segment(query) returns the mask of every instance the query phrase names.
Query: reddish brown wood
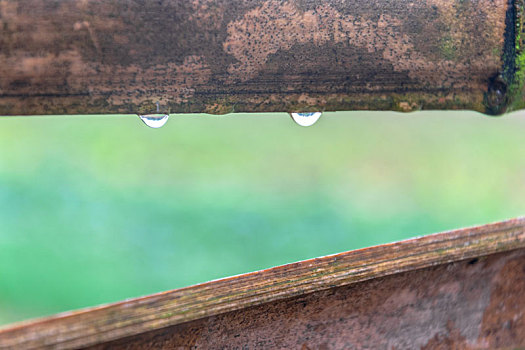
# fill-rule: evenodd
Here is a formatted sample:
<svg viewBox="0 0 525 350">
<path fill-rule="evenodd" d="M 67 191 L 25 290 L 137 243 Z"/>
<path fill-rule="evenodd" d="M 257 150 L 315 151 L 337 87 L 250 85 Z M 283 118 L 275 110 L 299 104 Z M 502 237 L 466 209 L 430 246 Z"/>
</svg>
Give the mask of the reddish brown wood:
<svg viewBox="0 0 525 350">
<path fill-rule="evenodd" d="M 162 329 L 91 347 L 92 350 L 113 349 L 346 349 L 510 349 L 525 348 L 525 249 L 492 255 L 478 259 L 471 259 L 403 273 L 309 294 L 232 312 Z"/>
<path fill-rule="evenodd" d="M 391 293 L 393 298 L 392 307 L 397 303 L 409 302 L 414 293 L 410 292 L 419 285 L 426 283 L 423 294 L 448 293 L 449 297 L 428 303 L 426 312 L 443 312 L 442 316 L 455 309 L 465 302 L 465 308 L 456 312 L 468 316 L 471 288 L 490 288 L 489 300 L 485 296 L 476 312 L 483 310 L 483 319 L 487 318 L 486 328 L 496 327 L 501 318 L 506 322 L 511 318 L 520 325 L 524 311 L 520 299 L 523 285 L 521 281 L 523 271 L 522 254 L 510 251 L 525 248 L 525 217 L 494 224 L 448 232 L 296 263 L 119 303 L 65 314 L 45 319 L 18 324 L 0 330 L 0 349 L 14 348 L 19 349 L 41 348 L 66 349 L 90 346 L 141 335 L 145 333 L 198 320 L 207 325 L 211 337 L 214 333 L 209 327 L 225 313 L 246 310 L 245 322 L 259 322 L 250 316 L 251 308 L 295 298 L 316 298 L 306 294 L 322 292 L 323 297 L 335 293 L 335 289 L 368 280 L 380 297 L 369 303 L 379 305 Z M 465 270 L 450 278 L 460 281 L 465 278 L 465 286 L 446 281 L 447 267 L 440 267 L 433 271 L 432 266 L 444 265 L 468 259 L 476 259 L 506 251 L 495 259 L 500 262 L 475 264 L 474 275 Z M 470 333 L 469 327 L 480 327 L 479 324 L 456 323 L 447 328 L 451 337 L 462 333 L 471 344 L 480 333 Z M 427 268 L 430 273 L 424 274 L 406 275 L 414 277 L 400 277 L 399 283 L 384 284 L 382 277 Z M 431 333 L 427 341 L 441 342 L 442 332 Z M 522 338 L 524 329 L 519 327 L 513 330 L 516 334 L 516 345 Z M 420 316 L 411 315 L 410 309 L 405 309 L 408 325 Z M 268 316 L 268 322 L 275 320 L 276 324 L 267 327 L 279 328 L 281 320 Z M 403 323 L 403 319 L 391 316 L 389 323 L 382 326 L 388 328 L 390 323 L 395 325 L 394 318 Z M 173 337 L 190 337 L 192 333 L 188 331 L 182 335 L 172 334 Z M 290 319 L 297 318 L 298 313 L 292 312 L 286 317 Z M 396 296 L 397 290 L 406 290 L 407 296 L 403 294 Z M 493 301 L 490 293 L 499 293 L 499 297 Z M 500 305 L 508 305 L 509 309 L 499 310 Z M 323 308 L 319 307 L 316 312 L 321 316 Z M 312 328 L 312 337 L 317 334 L 316 328 Z M 203 343 L 214 340 L 202 338 Z M 506 278 L 516 283 L 505 283 Z M 234 327 L 244 327 L 243 323 Z M 218 337 L 217 344 L 223 341 Z"/>
<path fill-rule="evenodd" d="M 464 108 L 493 113 L 502 111 L 511 101 L 507 95 L 516 79 L 516 9 L 522 1 L 492 0 L 404 0 L 309 1 L 303 0 L 173 0 L 169 1 L 121 0 L 0 0 L 0 115 L 28 114 L 153 113 L 159 100 L 163 112 L 179 113 L 196 112 L 216 113 L 249 112 L 374 109 L 379 110 L 457 109 Z"/>
</svg>

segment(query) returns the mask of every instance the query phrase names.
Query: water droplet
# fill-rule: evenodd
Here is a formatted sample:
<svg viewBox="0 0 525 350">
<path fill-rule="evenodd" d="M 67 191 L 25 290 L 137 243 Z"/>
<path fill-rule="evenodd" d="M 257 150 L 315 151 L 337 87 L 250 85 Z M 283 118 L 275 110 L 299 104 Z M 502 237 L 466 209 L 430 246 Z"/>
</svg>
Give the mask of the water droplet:
<svg viewBox="0 0 525 350">
<path fill-rule="evenodd" d="M 140 119 L 148 126 L 152 128 L 159 128 L 165 125 L 168 120 L 169 116 L 169 114 L 150 114 L 146 115 L 139 115 Z"/>
<path fill-rule="evenodd" d="M 292 118 L 298 125 L 307 127 L 312 125 L 316 123 L 323 113 L 319 112 L 310 112 L 308 113 L 290 113 L 290 114 Z"/>
</svg>

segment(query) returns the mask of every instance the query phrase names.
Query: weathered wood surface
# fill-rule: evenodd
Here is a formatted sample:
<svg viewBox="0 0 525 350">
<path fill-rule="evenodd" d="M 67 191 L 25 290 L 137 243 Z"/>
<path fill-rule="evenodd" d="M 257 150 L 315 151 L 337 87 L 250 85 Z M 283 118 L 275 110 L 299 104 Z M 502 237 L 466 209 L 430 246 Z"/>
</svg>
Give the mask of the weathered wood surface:
<svg viewBox="0 0 525 350">
<path fill-rule="evenodd" d="M 231 349 L 242 343 L 252 348 L 268 348 L 294 341 L 304 342 L 304 350 L 312 344 L 321 348 L 344 348 L 337 338 L 327 339 L 352 324 L 353 339 L 348 333 L 340 335 L 340 341 L 358 347 L 382 336 L 390 336 L 402 349 L 404 344 L 446 344 L 451 341 L 464 346 L 492 348 L 491 344 L 524 346 L 524 279 L 525 217 L 494 224 L 448 232 L 296 263 L 119 303 L 60 315 L 45 319 L 18 324 L 0 330 L 0 349 L 21 349 L 42 348 L 61 349 L 78 348 L 97 345 L 131 347 L 133 342 L 154 348 L 164 344 L 168 348 L 174 344 L 200 344 L 203 348 L 220 343 Z M 280 310 L 290 310 L 289 314 L 279 318 Z M 286 334 L 286 327 L 297 334 Z M 385 344 L 389 339 L 385 338 L 378 345 Z M 341 319 L 334 319 L 332 315 L 340 315 Z M 416 326 L 411 334 L 410 325 Z M 471 258 L 470 263 L 460 262 Z"/>
<path fill-rule="evenodd" d="M 525 349 L 525 249 L 478 258 L 403 273 L 318 292 L 206 318 L 90 347 L 91 350 L 116 349 L 301 349 L 443 349 Z"/>
<path fill-rule="evenodd" d="M 0 0 L 0 115 L 115 113 L 152 113 L 156 111 L 155 103 L 159 101 L 163 112 L 179 113 L 200 112 L 219 114 L 233 112 L 288 112 L 367 109 L 408 111 L 422 109 L 470 109 L 487 113 L 501 113 L 508 107 L 521 108 L 522 71 L 519 56 L 521 52 L 520 29 L 522 0 L 362 0 L 350 1 L 328 0 L 173 0 L 169 1 L 107 0 Z"/>
</svg>

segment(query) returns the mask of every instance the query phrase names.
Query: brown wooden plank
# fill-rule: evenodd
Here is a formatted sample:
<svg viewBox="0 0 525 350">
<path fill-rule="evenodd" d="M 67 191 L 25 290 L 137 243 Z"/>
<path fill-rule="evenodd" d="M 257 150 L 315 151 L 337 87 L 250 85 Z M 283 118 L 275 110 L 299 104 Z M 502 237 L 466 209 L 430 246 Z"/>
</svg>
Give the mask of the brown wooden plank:
<svg viewBox="0 0 525 350">
<path fill-rule="evenodd" d="M 522 1 L 492 0 L 362 0 L 350 1 L 328 0 L 174 0 L 168 1 L 120 0 L 0 0 L 0 115 L 115 113 L 155 113 L 157 100 L 163 112 L 179 113 L 200 112 L 219 114 L 234 112 L 290 112 L 370 109 L 408 111 L 422 109 L 471 109 L 488 113 L 499 113 L 515 102 L 521 102 L 522 79 L 520 30 Z"/>
<path fill-rule="evenodd" d="M 91 347 L 90 350 L 116 349 L 299 349 L 525 349 L 525 249 L 521 249 L 402 273 L 256 306 L 144 333 Z"/>
<path fill-rule="evenodd" d="M 347 285 L 358 282 L 436 265 L 508 251 L 525 247 L 525 217 L 498 223 L 437 234 L 395 243 L 378 246 L 300 262 L 270 269 L 206 283 L 199 285 L 105 306 L 60 315 L 45 319 L 18 324 L 0 330 L 0 349 L 14 348 L 18 349 L 41 348 L 66 349 L 93 345 L 228 312 Z"/>
</svg>

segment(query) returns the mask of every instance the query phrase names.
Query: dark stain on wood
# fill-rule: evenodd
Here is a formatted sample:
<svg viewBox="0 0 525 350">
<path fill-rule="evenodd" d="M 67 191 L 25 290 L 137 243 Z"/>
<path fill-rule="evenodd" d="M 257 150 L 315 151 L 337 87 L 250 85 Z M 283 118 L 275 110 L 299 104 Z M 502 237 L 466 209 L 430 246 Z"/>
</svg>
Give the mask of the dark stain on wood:
<svg viewBox="0 0 525 350">
<path fill-rule="evenodd" d="M 174 113 L 199 112 L 211 113 L 371 109 L 400 110 L 466 108 L 490 113 L 485 97 L 491 78 L 504 71 L 506 15 L 514 7 L 505 0 L 427 0 L 423 1 L 363 0 L 354 1 L 262 0 L 131 1 L 117 0 L 49 1 L 45 0 L 0 0 L 0 114 L 151 113 L 157 100 L 165 111 Z"/>
</svg>

